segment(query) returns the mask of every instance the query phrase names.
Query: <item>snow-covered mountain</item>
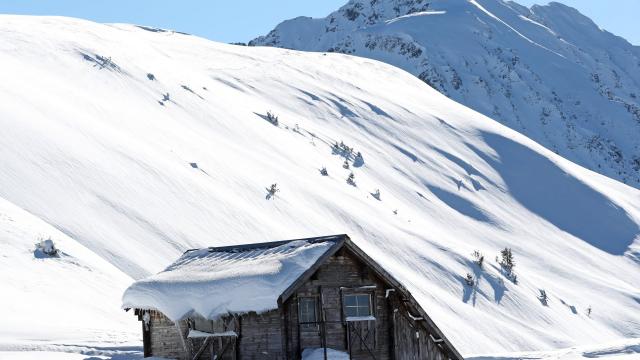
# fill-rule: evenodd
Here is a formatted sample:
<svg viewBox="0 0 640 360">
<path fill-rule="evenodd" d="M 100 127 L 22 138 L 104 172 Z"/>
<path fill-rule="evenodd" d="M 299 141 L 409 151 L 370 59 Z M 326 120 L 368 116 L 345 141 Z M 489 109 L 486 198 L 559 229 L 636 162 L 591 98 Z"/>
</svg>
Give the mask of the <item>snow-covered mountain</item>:
<svg viewBox="0 0 640 360">
<path fill-rule="evenodd" d="M 0 348 L 14 349 L 34 341 L 71 345 L 72 338 L 49 322 L 73 315 L 78 341 L 90 338 L 106 343 L 117 334 L 137 340 L 140 325 L 113 300 L 125 282 L 162 270 L 187 248 L 345 233 L 406 285 L 463 354 L 551 349 L 640 337 L 640 191 L 572 163 L 517 132 L 446 97 L 407 72 L 378 61 L 343 55 L 226 45 L 171 31 L 128 25 L 106 25 L 68 18 L 0 16 L 0 167 L 0 286 L 3 295 L 0 310 Z M 34 242 L 49 235 L 66 256 L 52 259 L 36 257 Z M 505 247 L 513 248 L 517 284 L 508 278 L 493 258 Z M 36 295 L 60 306 L 55 317 L 24 309 Z M 481 269 L 471 254 L 477 250 L 486 256 Z M 276 197 L 267 197 L 271 184 L 277 184 Z M 105 289 L 95 289 L 92 273 Z M 466 285 L 467 273 L 474 278 L 475 286 Z M 546 305 L 539 298 L 541 289 L 548 295 Z M 42 328 L 36 338 L 27 329 Z M 345 181 L 353 172 L 354 185 Z"/>
<path fill-rule="evenodd" d="M 263 45 L 310 51 L 332 51 L 375 59 L 397 66 L 415 75 L 445 95 L 526 135 L 562 156 L 590 169 L 636 187 L 640 187 L 640 48 L 602 29 L 576 10 L 559 3 L 527 8 L 516 3 L 499 0 L 350 0 L 346 5 L 325 18 L 315 19 L 302 17 L 283 22 L 267 35 L 251 41 L 251 45 Z"/>
</svg>

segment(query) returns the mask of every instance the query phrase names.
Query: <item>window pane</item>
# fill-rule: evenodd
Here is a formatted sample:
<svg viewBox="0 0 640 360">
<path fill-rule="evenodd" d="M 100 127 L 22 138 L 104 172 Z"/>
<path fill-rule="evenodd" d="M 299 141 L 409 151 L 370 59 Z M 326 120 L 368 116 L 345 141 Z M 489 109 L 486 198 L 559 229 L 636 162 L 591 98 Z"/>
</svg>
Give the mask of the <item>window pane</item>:
<svg viewBox="0 0 640 360">
<path fill-rule="evenodd" d="M 371 314 L 370 309 L 368 305 L 364 306 L 359 306 L 358 309 L 358 316 L 370 316 Z"/>
<path fill-rule="evenodd" d="M 353 295 L 345 295 L 344 300 L 345 298 L 345 306 L 357 306 L 357 297 Z"/>
<path fill-rule="evenodd" d="M 355 295 L 345 295 L 344 300 L 344 309 L 346 317 L 364 317 L 372 315 L 371 306 L 370 295 L 366 294 L 359 294 Z"/>
</svg>

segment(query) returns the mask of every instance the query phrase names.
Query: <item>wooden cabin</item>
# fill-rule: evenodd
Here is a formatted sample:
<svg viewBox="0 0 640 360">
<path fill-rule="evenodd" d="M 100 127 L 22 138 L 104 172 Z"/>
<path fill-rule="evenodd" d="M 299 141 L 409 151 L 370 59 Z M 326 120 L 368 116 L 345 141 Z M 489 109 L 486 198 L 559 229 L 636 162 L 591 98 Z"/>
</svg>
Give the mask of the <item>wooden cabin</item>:
<svg viewBox="0 0 640 360">
<path fill-rule="evenodd" d="M 464 360 L 406 288 L 374 261 L 345 235 L 203 249 L 187 251 L 182 258 L 162 273 L 180 271 L 165 278 L 149 278 L 133 284 L 124 295 L 124 307 L 128 310 L 133 308 L 142 324 L 144 355 L 180 359 L 282 359 L 323 358 L 426 360 Z M 162 289 L 173 281 L 177 283 L 188 276 L 191 267 L 197 271 L 216 271 L 221 275 L 210 278 L 197 276 L 173 288 Z M 273 259 L 280 267 L 262 267 L 261 259 Z M 265 282 L 277 292 L 263 291 Z M 194 293 L 204 298 L 194 301 L 188 297 Z M 197 285 L 207 289 L 204 294 L 195 291 Z M 175 322 L 163 312 L 163 305 L 167 308 Z M 208 299 L 215 299 L 211 308 L 205 306 Z M 255 289 L 257 299 L 249 299 Z M 196 304 L 192 309 L 182 303 Z M 274 272 L 285 272 L 279 278 Z"/>
</svg>

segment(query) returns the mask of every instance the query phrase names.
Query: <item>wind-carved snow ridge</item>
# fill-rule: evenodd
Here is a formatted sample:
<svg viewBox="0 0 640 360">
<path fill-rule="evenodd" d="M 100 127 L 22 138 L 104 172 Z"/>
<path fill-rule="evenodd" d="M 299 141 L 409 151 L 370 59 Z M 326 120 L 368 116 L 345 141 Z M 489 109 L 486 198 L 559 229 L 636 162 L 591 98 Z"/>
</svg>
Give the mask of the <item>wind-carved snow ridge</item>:
<svg viewBox="0 0 640 360">
<path fill-rule="evenodd" d="M 323 19 L 298 18 L 283 22 L 267 35 L 254 40 L 249 44 L 281 47 L 300 50 L 337 52 L 380 60 L 404 69 L 447 96 L 480 112 L 532 138 L 551 150 L 581 165 L 634 187 L 640 187 L 640 104 L 640 48 L 603 30 L 576 10 L 558 3 L 528 8 L 511 1 L 495 0 L 385 0 L 373 1 L 351 0 L 343 7 Z"/>
<path fill-rule="evenodd" d="M 506 26 L 508 28 L 526 40 L 533 44 L 553 53 L 565 59 L 565 56 L 546 47 L 534 41 L 507 23 L 496 16 L 486 9 L 475 0 L 467 0 L 474 5 L 487 15 Z"/>
<path fill-rule="evenodd" d="M 486 95 L 510 92 L 521 108 L 538 115 L 547 106 L 546 127 L 533 127 L 530 117 L 518 120 L 543 140 L 564 128 L 556 109 L 568 116 L 577 108 L 562 105 L 582 101 L 585 112 L 570 133 L 577 150 L 586 135 L 592 148 L 608 153 L 607 143 L 629 113 L 605 107 L 622 118 L 605 134 L 577 126 L 590 117 L 592 103 L 603 105 L 599 98 L 578 99 L 535 79 L 544 69 L 523 60 L 549 53 L 530 44 L 464 0 L 426 1 L 383 2 L 351 11 L 344 7 L 332 20 L 295 20 L 286 26 L 308 21 L 310 25 L 294 35 L 277 32 L 270 39 L 297 41 L 322 28 L 337 36 L 344 29 L 364 28 L 337 43 L 326 40 L 325 45 L 402 60 L 419 67 L 422 79 L 379 61 L 338 54 L 226 45 L 172 32 L 151 31 L 132 25 L 104 25 L 68 18 L 0 16 L 0 61 L 6 74 L 0 83 L 0 196 L 31 220 L 18 223 L 12 211 L 0 209 L 0 265 L 2 294 L 0 343 L 40 348 L 38 343 L 72 344 L 89 339 L 112 344 L 119 339 L 139 342 L 140 326 L 133 314 L 122 311 L 118 297 L 129 282 L 163 271 L 189 249 L 344 233 L 406 286 L 463 355 L 553 349 L 640 337 L 640 191 L 576 165 L 519 133 L 440 94 L 424 81 L 445 92 L 478 100 L 477 105 L 497 104 L 503 113 L 509 105 Z M 569 48 L 526 31 L 549 32 L 534 24 L 518 30 L 547 47 L 568 52 L 597 45 L 598 36 L 577 43 L 573 29 L 541 8 L 529 15 L 577 45 Z M 438 40 L 464 39 L 468 34 L 465 27 L 433 27 L 433 45 L 418 31 L 423 21 L 448 25 L 453 17 L 472 22 L 482 43 L 468 42 L 460 45 L 481 51 L 478 57 L 434 50 Z M 619 70 L 620 88 L 611 87 L 602 67 L 598 81 L 616 97 L 629 89 L 635 74 Z M 65 258 L 35 258 L 35 243 L 50 236 Z M 516 261 L 511 274 L 495 258 L 507 247 Z M 407 14 L 441 9 L 447 14 L 408 17 L 387 25 L 383 21 Z M 46 317 L 31 309 L 45 308 L 42 298 L 64 310 Z M 96 60 L 96 54 L 121 70 L 115 72 L 84 58 L 78 50 Z M 572 81 L 577 73 L 561 68 L 549 72 L 563 81 Z M 478 3 L 516 28 L 515 22 L 485 1 Z M 503 47 L 489 40 L 507 36 L 512 47 Z M 616 143 L 625 162 L 629 147 Z M 484 254 L 482 268 L 473 254 Z M 629 123 L 629 135 L 627 145 L 635 144 Z M 551 68 L 566 60 L 555 56 Z M 202 270 L 205 280 L 214 275 Z M 548 100 L 554 90 L 558 100 Z"/>
</svg>

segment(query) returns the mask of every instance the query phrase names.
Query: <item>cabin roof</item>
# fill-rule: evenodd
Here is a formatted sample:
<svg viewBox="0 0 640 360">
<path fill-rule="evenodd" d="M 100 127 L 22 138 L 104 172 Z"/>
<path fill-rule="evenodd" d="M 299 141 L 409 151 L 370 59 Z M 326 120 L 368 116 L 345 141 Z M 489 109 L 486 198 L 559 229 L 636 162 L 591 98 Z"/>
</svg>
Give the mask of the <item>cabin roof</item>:
<svg viewBox="0 0 640 360">
<path fill-rule="evenodd" d="M 263 312 L 278 308 L 278 301 L 281 295 L 328 253 L 344 241 L 346 235 L 331 236 L 252 244 L 205 248 L 188 250 L 177 260 L 163 271 L 134 283 L 123 294 L 123 308 L 150 309 L 161 311 L 174 322 L 196 314 L 213 320 L 224 314 L 233 313 Z"/>
</svg>

